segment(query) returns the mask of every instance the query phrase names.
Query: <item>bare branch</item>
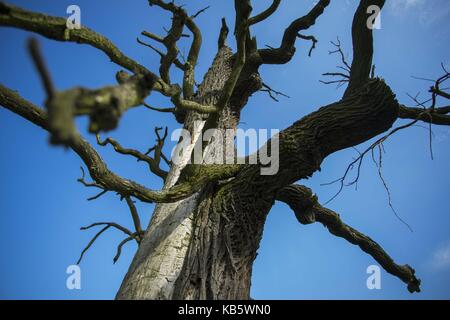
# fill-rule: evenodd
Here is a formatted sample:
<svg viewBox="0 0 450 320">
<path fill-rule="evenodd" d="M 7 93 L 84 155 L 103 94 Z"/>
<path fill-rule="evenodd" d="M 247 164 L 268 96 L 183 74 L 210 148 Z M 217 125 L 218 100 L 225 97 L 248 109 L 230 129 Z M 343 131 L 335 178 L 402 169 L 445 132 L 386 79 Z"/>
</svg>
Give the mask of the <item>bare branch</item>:
<svg viewBox="0 0 450 320">
<path fill-rule="evenodd" d="M 128 229 L 116 223 L 112 222 L 97 222 L 85 227 L 81 227 L 80 230 L 82 230 L 82 231 L 90 229 L 96 226 L 107 225 L 105 226 L 111 227 L 123 232 L 124 233 L 131 236 L 132 234 L 133 236 L 133 232 L 132 232 Z"/>
<path fill-rule="evenodd" d="M 117 192 L 123 196 L 132 196 L 144 202 L 174 202 L 186 198 L 202 188 L 205 182 L 219 179 L 231 173 L 226 167 L 221 170 L 212 170 L 212 172 L 204 174 L 189 182 L 177 185 L 170 189 L 161 191 L 157 191 L 151 190 L 133 181 L 121 177 L 110 171 L 104 162 L 92 146 L 83 138 L 78 133 L 70 143 L 69 147 L 78 154 L 85 164 L 88 169 L 93 180 L 104 189 Z M 21 97 L 15 92 L 1 85 L 0 86 L 0 105 L 19 115 L 33 123 L 48 131 L 49 130 L 48 117 L 44 110 L 41 109 Z M 203 169 L 207 172 L 207 168 Z"/>
<path fill-rule="evenodd" d="M 191 18 L 195 18 L 199 16 L 199 15 L 203 13 L 211 7 L 209 6 L 206 7 L 202 9 L 201 9 L 191 16 Z"/>
<path fill-rule="evenodd" d="M 144 106 L 149 109 L 154 111 L 166 113 L 175 113 L 176 109 L 177 108 L 160 108 L 154 107 L 146 103 L 143 103 Z"/>
<path fill-rule="evenodd" d="M 112 227 L 117 229 L 117 230 L 121 231 L 129 236 L 119 244 L 118 250 L 116 255 L 114 258 L 114 263 L 117 261 L 120 255 L 122 247 L 125 243 L 131 240 L 136 240 L 139 246 L 140 240 L 141 235 L 142 237 L 142 233 L 137 232 L 133 233 L 126 228 L 116 223 L 112 222 L 98 222 L 90 225 L 86 227 L 81 227 L 80 230 L 87 230 L 93 227 L 98 226 L 105 226 L 98 232 L 95 235 L 89 242 L 87 246 L 83 249 L 77 262 L 78 266 L 81 262 L 84 255 L 98 238 L 99 236 L 107 230 Z"/>
<path fill-rule="evenodd" d="M 138 38 L 136 38 L 137 42 L 142 45 L 148 47 L 157 53 L 161 58 L 166 54 L 162 52 L 162 51 L 155 47 L 150 44 L 144 42 Z M 173 61 L 174 65 L 181 70 L 184 71 L 186 70 L 186 67 L 178 58 Z"/>
<path fill-rule="evenodd" d="M 126 238 L 120 242 L 117 248 L 117 252 L 113 260 L 114 265 L 118 260 L 120 257 L 122 250 L 123 245 L 130 241 L 134 240 L 136 238 L 133 236 L 131 236 Z"/>
<path fill-rule="evenodd" d="M 322 15 L 326 7 L 330 4 L 330 0 L 320 0 L 311 10 L 308 14 L 293 21 L 285 31 L 280 46 L 277 48 L 261 49 L 257 51 L 262 64 L 285 64 L 291 60 L 295 53 L 295 43 L 301 31 L 309 29 L 313 25 L 315 24 L 317 18 Z"/>
<path fill-rule="evenodd" d="M 338 192 L 329 200 L 325 204 L 329 203 L 337 197 L 342 191 L 345 186 L 350 186 L 356 184 L 359 178 L 361 169 L 362 163 L 366 155 L 371 152 L 377 147 L 383 144 L 386 140 L 397 132 L 408 128 L 416 124 L 420 119 L 416 119 L 411 122 L 393 129 L 385 135 L 378 139 L 362 152 L 359 152 L 359 156 L 350 163 L 345 170 L 344 175 L 340 178 L 330 182 L 322 185 L 330 185 L 335 183 L 339 183 L 340 185 Z M 355 179 L 350 182 L 346 184 L 345 183 L 348 175 L 355 166 L 357 166 L 357 173 Z"/>
<path fill-rule="evenodd" d="M 289 96 L 279 91 L 273 89 L 269 86 L 267 84 L 263 83 L 262 86 L 264 88 L 259 91 L 266 92 L 269 94 L 270 98 L 277 102 L 279 102 L 279 100 L 277 98 L 277 96 L 282 96 L 287 98 L 291 98 Z"/>
<path fill-rule="evenodd" d="M 420 292 L 420 279 L 416 278 L 415 274 L 415 270 L 408 265 L 397 265 L 394 261 L 379 244 L 357 230 L 347 225 L 342 221 L 337 213 L 320 205 L 317 198 L 308 187 L 297 185 L 292 185 L 280 190 L 276 199 L 289 205 L 297 217 L 300 223 L 307 224 L 316 221 L 322 224 L 334 235 L 345 239 L 349 242 L 360 247 L 365 252 L 374 258 L 386 271 L 402 280 L 408 287 L 409 292 Z"/>
<path fill-rule="evenodd" d="M 445 74 L 435 80 L 420 78 L 419 79 L 430 81 L 434 83 L 434 85 L 430 87 L 429 92 L 432 97 L 424 101 L 419 101 L 419 93 L 415 96 L 408 95 L 416 104 L 416 107 L 408 107 L 404 105 L 401 105 L 399 111 L 399 118 L 406 119 L 418 119 L 429 124 L 442 125 L 450 125 L 450 115 L 446 115 L 450 112 L 450 106 L 446 106 L 438 107 L 437 104 L 438 97 L 446 99 L 450 99 L 450 94 L 446 93 L 446 88 L 442 88 L 443 84 L 450 79 L 450 72 L 449 74 L 443 65 L 442 66 Z"/>
<path fill-rule="evenodd" d="M 382 9 L 386 0 L 361 0 L 359 5 L 355 13 L 352 26 L 353 54 L 353 58 L 350 75 L 350 81 L 347 89 L 345 95 L 349 94 L 351 91 L 355 90 L 365 83 L 369 78 L 372 67 L 373 49 L 373 33 L 372 29 L 368 27 L 368 23 L 371 13 L 368 9 L 371 6 L 375 5 Z"/>
<path fill-rule="evenodd" d="M 125 197 L 125 199 L 130 210 L 130 211 L 133 221 L 135 228 L 136 233 L 140 235 L 143 233 L 139 216 L 136 208 L 133 201 L 130 197 Z"/>
<path fill-rule="evenodd" d="M 100 185 L 94 182 L 90 183 L 86 182 L 85 179 L 85 172 L 83 167 L 81 165 L 80 168 L 82 173 L 82 177 L 76 180 L 85 186 L 86 187 L 95 187 L 100 189 L 104 189 L 100 193 L 87 199 L 89 201 L 95 200 L 97 199 L 108 192 L 109 191 L 105 189 L 104 188 Z"/>
<path fill-rule="evenodd" d="M 111 138 L 107 138 L 103 141 L 100 140 L 100 137 L 97 133 L 96 137 L 98 145 L 105 146 L 111 144 L 116 152 L 125 155 L 130 155 L 134 157 L 139 161 L 142 161 L 147 163 L 151 172 L 160 177 L 164 180 L 167 176 L 167 172 L 161 169 L 159 165 L 160 165 L 160 159 L 155 157 L 156 158 L 151 158 L 151 157 L 136 150 L 122 147 L 117 141 Z"/>
<path fill-rule="evenodd" d="M 186 100 L 181 98 L 181 93 L 174 95 L 171 100 L 176 107 L 180 109 L 196 111 L 203 114 L 216 113 L 220 110 L 218 106 L 208 105 L 203 105 L 197 102 L 189 100 Z"/>
<path fill-rule="evenodd" d="M 222 25 L 220 31 L 218 42 L 218 50 L 219 50 L 226 45 L 226 41 L 229 31 L 229 29 L 227 25 L 225 17 L 224 19 L 223 17 L 221 21 Z"/>
<path fill-rule="evenodd" d="M 85 27 L 78 29 L 68 29 L 66 26 L 66 19 L 28 11 L 2 2 L 0 5 L 0 26 L 7 26 L 14 27 L 38 33 L 50 39 L 61 41 L 67 41 L 90 45 L 102 51 L 115 63 L 129 70 L 134 73 L 149 76 L 149 78 L 156 78 L 156 76 L 147 69 L 122 53 L 112 42 L 103 36 Z"/>
<path fill-rule="evenodd" d="M 341 43 L 339 37 L 338 37 L 336 42 L 331 41 L 331 43 L 334 47 L 335 45 L 335 50 L 329 51 L 329 53 L 330 55 L 335 54 L 339 54 L 340 58 L 341 58 L 342 66 L 339 66 L 337 67 L 343 70 L 346 70 L 348 74 L 350 74 L 351 68 L 350 64 L 347 62 L 347 58 L 346 58 L 342 49 Z"/>
<path fill-rule="evenodd" d="M 194 93 L 195 79 L 195 69 L 201 47 L 202 41 L 201 33 L 194 20 L 197 16 L 207 10 L 209 7 L 204 8 L 202 9 L 192 16 L 189 16 L 185 10 L 180 6 L 176 6 L 173 1 L 167 3 L 161 0 L 150 0 L 148 4 L 158 6 L 167 11 L 172 12 L 172 25 L 166 37 L 162 38 L 153 36 L 152 34 L 147 34 L 153 39 L 162 43 L 167 48 L 167 53 L 161 57 L 161 63 L 160 72 L 162 79 L 169 83 L 170 82 L 168 72 L 172 63 L 175 61 L 178 54 L 178 50 L 176 44 L 180 38 L 184 36 L 182 31 L 185 25 L 193 35 L 193 39 L 184 68 L 183 85 L 183 95 L 185 99 L 191 99 Z"/>
<path fill-rule="evenodd" d="M 46 106 L 48 110 L 51 136 L 50 142 L 54 144 L 67 144 L 77 133 L 73 118 L 77 115 L 89 115 L 91 120 L 89 126 L 90 132 L 97 132 L 101 130 L 107 131 L 116 127 L 121 114 L 130 108 L 140 104 L 140 101 L 150 93 L 151 87 L 148 83 L 146 78 L 141 75 L 137 75 L 131 76 L 124 71 L 120 71 L 115 75 L 120 86 L 113 87 L 111 86 L 96 90 L 92 90 L 81 88 L 76 88 L 61 92 L 57 92 L 53 86 L 48 70 L 46 68 L 37 40 L 31 39 L 29 42 L 29 50 L 38 71 L 44 84 L 47 94 Z"/>
<path fill-rule="evenodd" d="M 107 225 L 99 231 L 89 242 L 87 245 L 82 251 L 78 260 L 76 264 L 78 265 L 80 264 L 85 253 L 92 245 L 100 235 L 108 229 L 111 226 Z"/>
<path fill-rule="evenodd" d="M 235 28 L 235 36 L 237 44 L 237 50 L 233 67 L 231 73 L 226 82 L 222 91 L 222 93 L 217 104 L 219 110 L 223 109 L 227 104 L 232 94 L 246 61 L 246 44 L 248 33 L 248 21 L 252 8 L 249 0 L 235 0 L 236 21 Z"/>
<path fill-rule="evenodd" d="M 318 41 L 314 36 L 310 35 L 311 36 L 306 36 L 299 33 L 297 34 L 298 38 L 305 40 L 310 40 L 312 43 L 311 47 L 309 51 L 308 56 L 311 57 L 312 53 L 312 52 L 316 47 L 316 45 Z"/>
<path fill-rule="evenodd" d="M 54 96 L 56 91 L 53 84 L 50 74 L 45 63 L 44 59 L 40 50 L 40 44 L 36 38 L 29 38 L 28 43 L 28 48 L 31 56 L 40 76 L 44 86 L 47 96 L 47 101 L 51 100 Z"/>
<path fill-rule="evenodd" d="M 273 0 L 273 1 L 270 7 L 269 7 L 264 11 L 253 17 L 249 18 L 248 24 L 250 25 L 250 26 L 258 23 L 261 22 L 269 17 L 276 11 L 279 6 L 281 2 L 281 0 Z"/>
<path fill-rule="evenodd" d="M 426 111 L 420 108 L 408 107 L 404 105 L 401 105 L 399 111 L 399 118 L 404 119 L 418 119 L 421 121 L 429 123 L 436 125 L 446 125 L 446 126 L 450 125 L 450 115 L 442 114 L 438 112 L 433 112 L 430 110 Z M 442 111 L 442 112 L 447 110 L 447 107 Z"/>
</svg>

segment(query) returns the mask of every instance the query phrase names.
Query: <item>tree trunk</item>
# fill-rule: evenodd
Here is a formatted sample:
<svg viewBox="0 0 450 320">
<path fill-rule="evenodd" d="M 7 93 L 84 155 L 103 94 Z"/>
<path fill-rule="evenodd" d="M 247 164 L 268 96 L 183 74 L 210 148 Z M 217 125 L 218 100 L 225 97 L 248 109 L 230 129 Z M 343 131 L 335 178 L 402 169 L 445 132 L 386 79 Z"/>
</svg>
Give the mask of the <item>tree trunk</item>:
<svg viewBox="0 0 450 320">
<path fill-rule="evenodd" d="M 248 299 L 249 295 L 252 266 L 262 233 L 263 221 L 253 224 L 236 214 L 235 208 L 224 202 L 227 198 L 221 192 L 221 182 L 207 185 L 199 192 L 180 202 L 156 205 L 150 224 L 116 297 L 118 299 Z M 211 67 L 200 86 L 196 100 L 204 105 L 215 104 L 230 73 L 234 57 L 229 47 L 223 47 L 219 51 Z M 237 129 L 241 108 L 245 105 L 250 95 L 262 87 L 258 73 L 250 69 L 243 71 L 230 103 L 220 114 L 218 129 Z M 173 165 L 166 181 L 165 188 L 169 188 L 177 182 L 183 168 L 191 158 L 190 153 L 197 141 L 204 123 L 202 116 L 194 112 L 189 112 L 185 117 L 184 126 L 191 134 L 192 142 L 182 155 L 181 163 Z M 219 141 L 212 140 L 205 149 L 204 161 L 214 162 L 217 152 L 208 153 L 208 150 L 229 150 L 223 145 L 218 146 Z M 233 140 L 228 139 L 223 142 L 235 144 Z"/>
</svg>

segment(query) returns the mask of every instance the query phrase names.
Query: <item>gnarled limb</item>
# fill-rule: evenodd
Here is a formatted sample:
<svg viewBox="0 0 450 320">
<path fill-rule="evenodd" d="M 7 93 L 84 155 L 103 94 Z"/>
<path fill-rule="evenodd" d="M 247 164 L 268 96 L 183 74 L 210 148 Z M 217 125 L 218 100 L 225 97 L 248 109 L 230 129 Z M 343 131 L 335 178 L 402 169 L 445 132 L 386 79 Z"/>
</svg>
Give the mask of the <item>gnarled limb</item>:
<svg viewBox="0 0 450 320">
<path fill-rule="evenodd" d="M 365 252 L 370 255 L 389 273 L 397 277 L 406 283 L 410 292 L 420 292 L 420 279 L 416 278 L 415 274 L 415 270 L 408 265 L 397 265 L 394 261 L 379 244 L 357 230 L 347 225 L 342 221 L 337 213 L 320 205 L 316 197 L 309 188 L 298 185 L 291 185 L 280 190 L 276 199 L 289 205 L 294 212 L 300 223 L 305 224 L 311 223 L 316 221 L 322 224 L 334 235 L 345 239 L 349 242 L 360 247 Z"/>
<path fill-rule="evenodd" d="M 255 16 L 250 18 L 248 22 L 250 24 L 248 25 L 253 25 L 263 21 L 264 20 L 271 16 L 276 11 L 279 6 L 281 2 L 281 0 L 273 0 L 273 1 L 270 7 L 267 8 L 267 9 Z"/>
<path fill-rule="evenodd" d="M 208 181 L 209 177 L 206 175 L 199 180 L 192 181 L 188 183 L 177 185 L 170 189 L 161 191 L 157 191 L 151 190 L 133 181 L 120 177 L 108 169 L 106 164 L 95 150 L 84 138 L 77 133 L 68 146 L 79 155 L 87 167 L 91 176 L 97 184 L 106 190 L 114 191 L 124 196 L 133 196 L 144 202 L 174 202 L 185 198 L 194 193 L 202 187 L 202 182 Z M 48 131 L 49 130 L 48 117 L 45 111 L 22 98 L 15 92 L 1 85 L 0 86 L 0 104 L 6 108 Z M 228 172 L 223 172 L 217 169 L 212 176 L 212 179 L 220 179 L 222 174 L 228 174 Z"/>
<path fill-rule="evenodd" d="M 197 102 L 189 100 L 186 100 L 181 98 L 181 94 L 177 94 L 173 96 L 171 100 L 178 109 L 181 109 L 194 111 L 205 114 L 214 113 L 218 112 L 219 111 L 219 107 L 218 106 L 210 105 L 203 105 Z"/>
<path fill-rule="evenodd" d="M 124 54 L 108 39 L 92 30 L 85 27 L 78 29 L 67 29 L 66 24 L 66 19 L 32 12 L 1 2 L 0 3 L 0 26 L 8 26 L 22 29 L 40 34 L 50 39 L 61 41 L 68 41 L 90 45 L 102 51 L 115 63 L 136 74 L 141 74 L 156 78 L 154 74 L 144 67 Z"/>
<path fill-rule="evenodd" d="M 216 104 L 217 112 L 210 115 L 202 129 L 204 132 L 212 128 L 216 128 L 219 120 L 220 113 L 228 104 L 232 96 L 247 60 L 247 44 L 249 36 L 249 26 L 248 22 L 252 9 L 250 0 L 235 0 L 234 3 L 236 16 L 234 32 L 237 45 L 237 51 L 234 55 L 233 64 L 231 71 L 224 84 L 217 102 Z M 225 20 L 221 20 L 223 24 L 220 38 L 222 38 L 222 32 L 228 33 Z M 226 48 L 221 45 L 221 39 L 219 39 L 219 52 Z"/>
<path fill-rule="evenodd" d="M 178 49 L 176 44 L 183 35 L 184 26 L 186 26 L 193 35 L 193 40 L 188 55 L 187 59 L 183 66 L 184 73 L 183 80 L 183 93 L 184 99 L 190 99 L 194 96 L 195 76 L 195 68 L 197 64 L 198 58 L 202 43 L 202 37 L 201 32 L 194 20 L 198 15 L 205 11 L 208 7 L 198 11 L 195 15 L 189 16 L 185 10 L 181 6 L 177 6 L 172 2 L 167 3 L 161 0 L 150 0 L 148 4 L 158 6 L 172 13 L 172 26 L 165 38 L 154 36 L 149 33 L 143 33 L 143 34 L 163 44 L 167 48 L 167 53 L 161 56 L 161 66 L 160 71 L 162 79 L 168 83 L 170 82 L 168 72 L 171 64 L 176 62 L 178 53 Z"/>
<path fill-rule="evenodd" d="M 298 33 L 304 30 L 306 30 L 315 24 L 317 18 L 322 15 L 326 7 L 330 4 L 330 0 L 320 0 L 308 14 L 293 21 L 285 31 L 282 39 L 281 44 L 278 48 L 258 49 L 258 54 L 261 64 L 285 64 L 291 60 L 295 53 L 295 42 L 298 37 L 305 38 Z"/>
<path fill-rule="evenodd" d="M 136 39 L 138 43 L 144 46 L 148 47 L 157 53 L 160 57 L 161 59 L 166 55 L 162 51 L 152 45 L 141 40 L 137 37 Z M 176 67 L 183 71 L 187 70 L 185 66 L 178 58 L 174 60 L 173 63 Z M 145 31 L 141 33 L 143 34 L 146 33 Z"/>
</svg>

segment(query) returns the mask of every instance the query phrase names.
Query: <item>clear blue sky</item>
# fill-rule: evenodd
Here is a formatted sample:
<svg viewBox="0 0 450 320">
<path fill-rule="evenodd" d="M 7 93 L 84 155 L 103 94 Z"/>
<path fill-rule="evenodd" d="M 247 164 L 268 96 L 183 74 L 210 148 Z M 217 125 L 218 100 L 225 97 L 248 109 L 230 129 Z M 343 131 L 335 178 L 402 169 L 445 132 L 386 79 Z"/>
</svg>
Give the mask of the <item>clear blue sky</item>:
<svg viewBox="0 0 450 320">
<path fill-rule="evenodd" d="M 417 126 L 401 132 L 387 141 L 384 159 L 384 174 L 392 193 L 393 203 L 399 213 L 415 230 L 411 233 L 390 211 L 385 190 L 370 159 L 364 163 L 358 190 L 348 188 L 328 206 L 339 213 L 344 221 L 378 241 L 397 262 L 413 265 L 422 281 L 423 293 L 410 295 L 402 282 L 382 271 L 382 290 L 366 289 L 366 268 L 375 262 L 359 249 L 331 235 L 320 225 L 300 226 L 286 205 L 276 203 L 269 216 L 253 274 L 252 297 L 257 299 L 360 298 L 376 299 L 385 298 L 425 299 L 450 298 L 450 169 L 450 128 L 434 127 L 434 162 L 429 158 L 427 129 Z M 80 227 L 96 221 L 115 221 L 132 228 L 127 206 L 111 193 L 91 203 L 85 200 L 94 193 L 75 181 L 80 175 L 81 161 L 72 152 L 49 146 L 47 133 L 0 107 L 1 184 L 0 221 L 0 298 L 54 299 L 110 299 L 114 297 L 137 246 L 130 243 L 125 247 L 118 263 L 113 266 L 112 259 L 123 235 L 111 229 L 94 244 L 82 263 L 82 290 L 70 291 L 65 287 L 67 266 L 74 263 L 94 231 L 79 231 Z M 312 57 L 308 58 L 309 43 L 297 42 L 298 53 L 289 65 L 262 67 L 261 72 L 266 83 L 287 93 L 291 98 L 276 103 L 262 93 L 254 94 L 242 115 L 242 128 L 269 128 L 282 129 L 304 115 L 339 98 L 343 90 L 318 83 L 322 73 L 333 70 L 338 63 L 337 56 L 328 56 L 329 42 L 339 36 L 346 52 L 351 53 L 350 25 L 357 0 L 335 1 L 307 34 L 313 34 L 320 40 Z M 440 63 L 449 64 L 450 3 L 445 0 L 388 0 L 382 16 L 382 29 L 375 32 L 375 61 L 377 74 L 385 79 L 403 103 L 412 104 L 406 93 L 426 92 L 428 83 L 412 79 L 412 75 L 435 78 L 441 74 Z M 67 6 L 74 3 L 81 7 L 83 24 L 107 36 L 127 54 L 156 72 L 159 60 L 154 53 L 136 43 L 135 38 L 144 29 L 160 34 L 170 23 L 169 16 L 157 8 L 150 8 L 145 0 L 137 1 L 16 1 L 10 3 L 54 15 L 64 16 Z M 42 39 L 43 50 L 58 90 L 81 85 L 94 88 L 114 83 L 114 75 L 120 69 L 101 53 L 89 47 Z M 25 41 L 30 33 L 1 27 L 0 82 L 41 106 L 45 95 L 25 49 Z M 153 126 L 168 125 L 172 131 L 179 126 L 168 116 L 137 107 L 122 118 L 119 129 L 109 134 L 124 145 L 144 150 L 154 143 Z M 210 3 L 209 12 L 197 18 L 203 31 L 204 43 L 197 74 L 198 83 L 209 65 L 215 52 L 221 16 L 227 16 L 230 26 L 233 20 L 232 1 L 204 1 L 186 6 L 192 13 Z M 253 29 L 260 45 L 278 45 L 282 31 L 290 21 L 308 11 L 313 1 L 283 1 L 280 11 L 264 24 Z M 324 202 L 337 191 L 337 186 L 320 186 L 340 176 L 355 154 L 355 150 L 345 150 L 327 158 L 320 172 L 307 182 Z M 115 172 L 158 189 L 162 184 L 141 164 L 103 148 L 101 153 Z M 154 206 L 137 204 L 146 226 Z M 146 100 L 155 105 L 166 106 L 168 101 L 155 93 Z M 255 1 L 255 11 L 259 11 L 271 2 Z M 85 133 L 86 120 L 81 118 L 78 128 Z"/>
</svg>

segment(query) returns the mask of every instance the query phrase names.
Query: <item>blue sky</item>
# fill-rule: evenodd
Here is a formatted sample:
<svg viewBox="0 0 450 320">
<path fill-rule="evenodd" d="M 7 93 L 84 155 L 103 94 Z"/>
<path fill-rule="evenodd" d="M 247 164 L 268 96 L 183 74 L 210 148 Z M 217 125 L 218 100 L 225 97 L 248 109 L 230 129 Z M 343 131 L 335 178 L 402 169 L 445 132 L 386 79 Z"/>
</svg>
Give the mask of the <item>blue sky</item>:
<svg viewBox="0 0 450 320">
<path fill-rule="evenodd" d="M 276 203 L 269 216 L 253 274 L 252 295 L 255 299 L 364 299 L 450 299 L 450 202 L 450 128 L 434 127 L 434 162 L 430 159 L 427 130 L 420 126 L 415 126 L 392 137 L 385 145 L 383 168 L 396 210 L 414 229 L 412 233 L 398 220 L 389 208 L 386 192 L 371 161 L 365 161 L 357 191 L 349 187 L 327 206 L 341 214 L 344 221 L 378 241 L 397 262 L 413 265 L 422 281 L 422 293 L 410 295 L 402 282 L 382 271 L 382 290 L 368 290 L 366 268 L 375 262 L 359 249 L 331 235 L 320 225 L 301 226 L 286 205 Z M 96 221 L 115 221 L 132 228 L 126 204 L 110 193 L 94 202 L 85 201 L 94 192 L 77 183 L 81 162 L 72 152 L 49 146 L 47 133 L 0 107 L 0 167 L 2 171 L 0 213 L 0 298 L 29 299 L 113 299 L 137 246 L 130 243 L 126 246 L 118 263 L 112 264 L 116 246 L 123 237 L 118 231 L 110 230 L 95 243 L 82 262 L 82 290 L 66 289 L 66 267 L 74 263 L 94 231 L 79 231 L 80 227 Z M 339 57 L 329 55 L 330 41 L 340 37 L 344 50 L 351 57 L 350 25 L 358 0 L 334 1 L 315 26 L 305 33 L 317 36 L 319 43 L 311 58 L 307 57 L 309 43 L 299 41 L 297 54 L 289 65 L 262 67 L 261 72 L 265 83 L 290 95 L 276 103 L 263 93 L 254 94 L 242 115 L 241 128 L 283 129 L 304 115 L 339 98 L 344 90 L 319 83 L 322 73 L 334 70 Z M 445 0 L 388 0 L 382 15 L 382 29 L 375 31 L 375 58 L 377 75 L 385 79 L 402 103 L 412 104 L 407 95 L 419 92 L 425 97 L 428 83 L 416 80 L 410 76 L 436 78 L 441 74 L 440 63 L 450 64 L 448 33 L 450 25 L 450 3 Z M 8 2 L 30 9 L 64 17 L 67 5 L 76 4 L 81 7 L 82 23 L 107 36 L 126 53 L 152 70 L 157 70 L 159 60 L 154 53 L 136 43 L 135 38 L 143 29 L 161 34 L 171 21 L 165 12 L 148 6 L 147 1 L 17 1 Z M 95 88 L 114 83 L 114 75 L 120 69 L 101 53 L 89 47 L 41 39 L 41 44 L 57 88 L 61 90 L 80 85 Z M 0 83 L 19 91 L 21 95 L 39 105 L 44 101 L 44 92 L 25 49 L 25 42 L 30 33 L 0 27 Z M 144 150 L 154 144 L 153 126 L 168 125 L 171 131 L 179 127 L 169 115 L 137 108 L 123 116 L 119 128 L 109 134 L 126 146 Z M 209 4 L 208 15 L 198 16 L 198 22 L 203 31 L 204 43 L 197 74 L 198 83 L 214 57 L 221 16 L 227 16 L 230 26 L 233 20 L 232 1 L 198 1 L 187 6 L 191 13 Z M 280 10 L 265 23 L 252 28 L 260 46 L 278 45 L 282 31 L 290 21 L 307 12 L 314 1 L 291 1 L 282 2 Z M 338 185 L 320 186 L 341 176 L 356 152 L 350 149 L 334 154 L 325 160 L 322 171 L 306 182 L 324 203 L 336 192 Z M 113 152 L 107 147 L 99 150 L 113 171 L 153 188 L 161 188 L 160 181 L 148 173 L 147 167 Z M 145 226 L 154 206 L 137 203 Z M 146 99 L 150 104 L 165 106 L 170 102 L 156 93 Z M 255 1 L 255 13 L 267 6 L 271 1 Z M 78 122 L 80 130 L 86 134 L 87 121 L 81 118 Z M 188 42 L 179 46 L 188 50 Z M 175 71 L 172 78 L 179 79 Z"/>
</svg>

